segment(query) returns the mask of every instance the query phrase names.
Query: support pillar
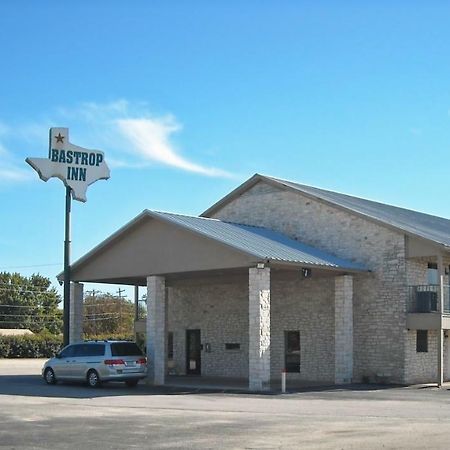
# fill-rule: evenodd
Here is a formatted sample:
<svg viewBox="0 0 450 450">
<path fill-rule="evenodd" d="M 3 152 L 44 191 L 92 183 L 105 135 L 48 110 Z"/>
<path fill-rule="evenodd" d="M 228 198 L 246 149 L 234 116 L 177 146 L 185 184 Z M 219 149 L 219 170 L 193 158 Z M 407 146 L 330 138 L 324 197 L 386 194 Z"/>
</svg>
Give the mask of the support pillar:
<svg viewBox="0 0 450 450">
<path fill-rule="evenodd" d="M 270 268 L 250 268 L 249 271 L 249 389 L 255 391 L 265 390 L 270 388 L 270 348 L 271 344 L 270 325 Z"/>
<path fill-rule="evenodd" d="M 348 275 L 335 277 L 335 383 L 340 384 L 351 383 L 353 376 L 353 277 Z"/>
<path fill-rule="evenodd" d="M 83 283 L 73 282 L 70 285 L 70 311 L 69 322 L 70 320 L 69 342 L 70 344 L 84 340 L 83 339 L 83 311 L 84 307 L 83 302 L 84 298 L 83 293 L 84 287 Z"/>
<path fill-rule="evenodd" d="M 167 326 L 166 321 L 166 297 L 165 278 L 161 276 L 149 276 L 147 279 L 147 321 L 146 325 L 147 337 L 148 378 L 149 383 L 156 385 L 164 385 L 165 379 L 167 360 L 166 331 Z"/>
<path fill-rule="evenodd" d="M 437 255 L 437 263 L 439 278 L 439 327 L 437 331 L 438 334 L 437 339 L 438 343 L 437 380 L 438 387 L 442 387 L 444 378 L 443 361 L 444 360 L 443 353 L 443 331 L 442 327 L 443 323 L 444 303 L 445 298 L 444 293 L 444 272 L 443 260 L 442 255 Z"/>
</svg>

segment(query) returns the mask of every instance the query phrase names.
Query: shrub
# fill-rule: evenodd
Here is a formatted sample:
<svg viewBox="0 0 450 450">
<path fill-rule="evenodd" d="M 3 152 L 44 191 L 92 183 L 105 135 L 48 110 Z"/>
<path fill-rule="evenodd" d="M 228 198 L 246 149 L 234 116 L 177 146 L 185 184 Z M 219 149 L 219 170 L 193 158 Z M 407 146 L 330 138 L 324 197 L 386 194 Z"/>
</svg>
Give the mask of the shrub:
<svg viewBox="0 0 450 450">
<path fill-rule="evenodd" d="M 84 334 L 84 339 L 87 340 L 133 340 L 134 342 L 134 334 L 117 334 L 111 333 L 109 334 L 106 333 L 102 334 L 95 334 L 97 335 L 91 334 L 93 335 Z"/>
<path fill-rule="evenodd" d="M 52 335 L 47 332 L 41 334 L 18 336 L 0 336 L 0 358 L 49 358 L 54 356 L 59 351 L 63 344 L 62 336 Z"/>
</svg>

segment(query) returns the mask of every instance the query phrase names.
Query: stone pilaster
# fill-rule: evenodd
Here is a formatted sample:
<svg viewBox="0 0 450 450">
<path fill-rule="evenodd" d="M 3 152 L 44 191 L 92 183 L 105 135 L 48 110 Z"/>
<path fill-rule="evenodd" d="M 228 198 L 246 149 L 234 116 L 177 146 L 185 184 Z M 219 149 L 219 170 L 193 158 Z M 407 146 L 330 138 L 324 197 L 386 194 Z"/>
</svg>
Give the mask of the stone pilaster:
<svg viewBox="0 0 450 450">
<path fill-rule="evenodd" d="M 158 385 L 164 385 L 165 379 L 167 360 L 166 331 L 167 327 L 166 322 L 166 297 L 165 278 L 160 276 L 149 276 L 147 279 L 147 347 L 148 369 L 148 379 L 151 384 Z"/>
<path fill-rule="evenodd" d="M 249 389 L 254 391 L 270 389 L 270 347 L 271 343 L 270 326 L 270 268 L 250 268 L 249 271 Z"/>
<path fill-rule="evenodd" d="M 70 313 L 69 328 L 70 326 L 69 335 L 69 343 L 71 344 L 75 342 L 83 341 L 83 291 L 84 285 L 75 281 L 70 284 Z"/>
<path fill-rule="evenodd" d="M 353 376 L 353 277 L 347 275 L 335 277 L 335 384 L 351 383 Z"/>
</svg>

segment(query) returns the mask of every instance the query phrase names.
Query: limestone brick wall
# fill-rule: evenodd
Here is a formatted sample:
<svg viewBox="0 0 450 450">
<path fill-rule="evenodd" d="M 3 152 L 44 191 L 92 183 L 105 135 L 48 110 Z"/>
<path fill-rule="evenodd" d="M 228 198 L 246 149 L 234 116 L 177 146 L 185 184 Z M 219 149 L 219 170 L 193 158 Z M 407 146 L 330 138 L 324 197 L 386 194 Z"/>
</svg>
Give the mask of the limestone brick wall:
<svg viewBox="0 0 450 450">
<path fill-rule="evenodd" d="M 291 237 L 341 257 L 364 264 L 373 272 L 354 276 L 354 302 L 353 306 L 354 326 L 354 380 L 358 381 L 365 377 L 375 381 L 378 377 L 391 382 L 402 382 L 404 378 L 405 344 L 406 340 L 406 304 L 407 300 L 405 254 L 405 239 L 403 234 L 337 208 L 298 193 L 292 192 L 261 182 L 214 214 L 215 218 L 251 225 L 259 225 L 285 233 Z"/>
<path fill-rule="evenodd" d="M 346 275 L 335 278 L 335 367 L 335 384 L 351 383 L 353 378 L 353 276 Z"/>
<path fill-rule="evenodd" d="M 334 277 L 301 279 L 287 281 L 272 273 L 271 336 L 271 379 L 279 379 L 284 366 L 285 336 L 285 331 L 300 331 L 300 374 L 291 373 L 287 375 L 289 380 L 322 381 L 328 383 L 334 383 L 334 360 L 335 356 L 334 339 Z"/>
<path fill-rule="evenodd" d="M 271 368 L 271 303 L 270 268 L 250 268 L 249 271 L 249 387 L 253 390 L 260 390 L 270 388 Z"/>
<path fill-rule="evenodd" d="M 242 377 L 248 377 L 248 277 L 223 284 L 212 284 L 207 280 L 200 280 L 194 284 L 178 284 L 169 290 L 168 307 L 168 331 L 174 332 L 174 369 L 177 374 L 186 374 L 186 329 L 201 329 L 201 344 L 210 343 L 210 352 L 202 351 L 201 356 L 202 375 L 207 376 Z M 225 350 L 225 343 L 240 343 L 240 350 Z"/>
<path fill-rule="evenodd" d="M 406 344 L 405 373 L 405 383 L 410 384 L 418 383 L 435 382 L 437 379 L 437 354 L 438 350 L 437 331 L 431 329 L 428 333 L 428 352 L 416 352 L 416 330 L 408 330 Z M 407 261 L 407 280 L 408 286 L 420 285 L 424 285 L 428 284 L 427 275 L 428 262 L 436 262 L 436 257 L 423 257 L 421 258 L 409 258 Z M 448 380 L 450 376 L 449 365 L 449 349 L 448 338 L 444 338 L 443 364 L 444 370 L 444 380 Z M 448 285 L 449 279 L 448 275 L 444 275 L 444 283 Z M 448 267 L 450 260 L 444 257 L 444 265 Z"/>
<path fill-rule="evenodd" d="M 179 283 L 169 289 L 168 310 L 168 331 L 174 332 L 174 362 L 176 373 L 185 374 L 186 359 L 185 338 L 186 329 L 200 329 L 202 344 L 211 343 L 211 353 L 202 351 L 202 376 L 249 377 L 249 331 L 248 327 L 249 307 L 249 292 L 248 275 L 237 280 L 232 280 L 223 284 L 212 284 L 206 280 L 198 280 L 195 285 Z M 288 280 L 282 275 L 271 270 L 270 320 L 271 324 L 270 374 L 272 379 L 279 379 L 284 365 L 284 331 L 300 330 L 301 350 L 301 370 L 299 374 L 288 374 L 289 379 L 316 381 L 334 383 L 334 277 L 304 279 L 297 277 Z M 240 350 L 224 350 L 227 343 L 240 343 Z"/>
<path fill-rule="evenodd" d="M 78 282 L 74 283 L 72 282 L 70 285 L 70 297 L 69 332 L 69 343 L 71 344 L 77 342 L 79 342 L 83 340 L 83 295 L 84 285 Z"/>
<path fill-rule="evenodd" d="M 437 350 L 438 346 L 437 342 L 438 332 L 437 330 L 428 330 L 428 352 L 416 352 L 416 330 L 408 330 L 407 334 L 406 349 L 405 383 L 409 384 L 433 382 L 437 380 Z"/>
<path fill-rule="evenodd" d="M 146 326 L 147 341 L 148 371 L 148 378 L 150 382 L 159 385 L 164 384 L 166 369 L 165 347 L 166 343 L 166 311 L 167 307 L 165 278 L 160 276 L 151 276 L 147 278 L 147 306 L 148 310 Z"/>
</svg>

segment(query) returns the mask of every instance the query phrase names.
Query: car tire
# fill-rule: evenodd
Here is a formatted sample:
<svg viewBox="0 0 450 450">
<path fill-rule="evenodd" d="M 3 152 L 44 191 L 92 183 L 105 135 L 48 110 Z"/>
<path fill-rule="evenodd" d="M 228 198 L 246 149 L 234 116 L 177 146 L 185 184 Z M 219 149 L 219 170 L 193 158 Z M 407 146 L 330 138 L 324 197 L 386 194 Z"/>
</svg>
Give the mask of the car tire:
<svg viewBox="0 0 450 450">
<path fill-rule="evenodd" d="M 44 379 L 47 384 L 52 385 L 56 384 L 57 382 L 54 372 L 52 368 L 46 368 L 45 372 L 44 373 Z"/>
<path fill-rule="evenodd" d="M 125 383 L 127 387 L 132 388 L 136 387 L 138 383 L 138 380 L 127 380 Z"/>
<path fill-rule="evenodd" d="M 100 378 L 96 370 L 94 370 L 92 369 L 88 371 L 87 376 L 87 383 L 89 387 L 96 388 L 100 386 L 101 384 Z"/>
</svg>

